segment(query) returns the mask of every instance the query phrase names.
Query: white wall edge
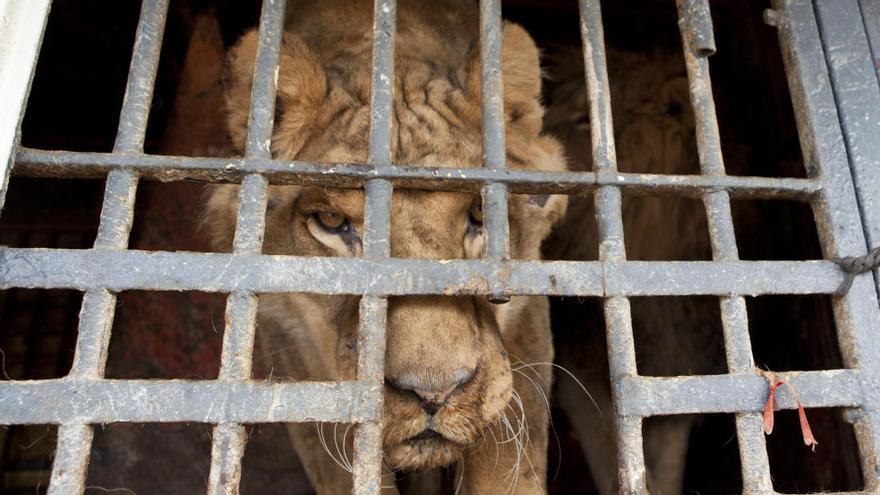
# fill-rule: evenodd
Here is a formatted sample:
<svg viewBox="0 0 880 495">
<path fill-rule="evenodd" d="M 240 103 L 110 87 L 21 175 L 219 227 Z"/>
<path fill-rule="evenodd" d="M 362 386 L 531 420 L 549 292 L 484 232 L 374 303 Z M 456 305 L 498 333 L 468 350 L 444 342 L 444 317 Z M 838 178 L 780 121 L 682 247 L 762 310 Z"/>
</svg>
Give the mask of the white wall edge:
<svg viewBox="0 0 880 495">
<path fill-rule="evenodd" d="M 0 208 L 2 208 L 10 173 L 19 139 L 19 127 L 24 114 L 27 99 L 49 11 L 51 0 L 0 0 Z"/>
</svg>

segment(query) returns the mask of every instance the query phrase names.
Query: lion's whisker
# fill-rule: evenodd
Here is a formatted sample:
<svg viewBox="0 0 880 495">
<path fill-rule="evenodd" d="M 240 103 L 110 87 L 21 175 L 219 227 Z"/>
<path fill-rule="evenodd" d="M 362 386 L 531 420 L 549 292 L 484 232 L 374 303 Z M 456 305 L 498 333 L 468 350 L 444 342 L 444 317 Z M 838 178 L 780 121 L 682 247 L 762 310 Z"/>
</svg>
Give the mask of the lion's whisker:
<svg viewBox="0 0 880 495">
<path fill-rule="evenodd" d="M 536 362 L 534 363 L 525 363 L 514 369 L 518 370 L 525 367 L 530 368 L 534 366 L 550 366 L 558 369 L 562 371 L 575 381 L 575 382 L 592 403 L 600 416 L 604 418 L 604 414 L 592 395 L 581 381 L 570 371 L 564 367 L 555 363 Z"/>
</svg>

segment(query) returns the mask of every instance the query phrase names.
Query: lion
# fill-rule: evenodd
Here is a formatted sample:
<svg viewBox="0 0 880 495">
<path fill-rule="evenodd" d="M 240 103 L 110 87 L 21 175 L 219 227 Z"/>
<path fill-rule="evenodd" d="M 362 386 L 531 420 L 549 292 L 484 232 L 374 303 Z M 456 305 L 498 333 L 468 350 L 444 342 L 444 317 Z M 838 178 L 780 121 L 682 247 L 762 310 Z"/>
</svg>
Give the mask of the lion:
<svg viewBox="0 0 880 495">
<path fill-rule="evenodd" d="M 504 305 L 493 305 L 483 296 L 414 296 L 389 298 L 385 374 L 384 454 L 389 471 L 421 471 L 455 465 L 456 483 L 462 493 L 543 493 L 545 489 L 549 391 L 553 353 L 547 298 L 514 296 Z M 280 57 L 275 126 L 271 146 L 274 158 L 322 163 L 367 163 L 369 121 L 372 1 L 316 0 L 290 2 Z M 391 154 L 394 164 L 428 167 L 479 167 L 482 161 L 477 6 L 466 0 L 423 1 L 398 2 Z M 359 297 L 309 294 L 263 294 L 259 296 L 258 337 L 264 360 L 274 379 L 313 380 L 354 380 Z M 362 253 L 364 191 L 358 189 L 270 185 L 263 253 L 281 255 L 358 257 Z M 398 258 L 443 259 L 479 258 L 486 249 L 480 195 L 462 192 L 394 190 L 391 217 L 391 256 Z M 509 168 L 558 172 L 567 170 L 561 146 L 555 138 L 542 134 L 541 73 L 538 48 L 524 29 L 514 23 L 503 24 L 502 71 L 507 163 Z M 322 425 L 294 424 L 288 427 L 294 446 L 317 493 L 350 493 L 350 465 L 332 450 L 350 451 L 347 436 L 328 448 Z M 510 257 L 528 260 L 540 259 L 540 244 L 566 210 L 567 198 L 559 195 L 529 196 L 512 194 L 509 199 Z M 224 80 L 228 131 L 238 151 L 243 150 L 258 33 L 247 32 L 229 52 Z M 216 250 L 231 250 L 238 199 L 238 185 L 217 185 L 209 192 L 204 221 Z M 388 491 L 395 492 L 392 473 L 383 475 Z"/>
<path fill-rule="evenodd" d="M 700 171 L 684 60 L 668 48 L 655 48 L 647 53 L 608 47 L 607 56 L 619 170 L 629 173 L 692 174 Z M 558 364 L 572 372 L 581 383 L 571 380 L 559 380 L 555 396 L 555 403 L 564 410 L 575 430 L 599 492 L 603 495 L 618 493 L 616 453 L 606 342 L 601 309 L 596 303 L 560 302 L 554 321 Z M 633 327 L 636 333 L 636 356 L 640 375 L 659 376 L 723 373 L 715 364 L 724 363 L 717 298 L 633 298 L 631 303 Z M 634 197 L 623 196 L 624 233 L 628 260 L 703 260 L 712 259 L 705 214 L 698 201 L 677 197 Z M 573 170 L 589 170 L 592 164 L 586 90 L 580 53 L 560 53 L 554 60 L 552 74 L 554 82 L 545 118 L 545 129 L 564 143 Z M 668 416 L 645 422 L 644 445 L 649 491 L 654 494 L 681 493 L 689 435 L 696 422 L 696 416 Z M 592 196 L 573 197 L 567 213 L 545 243 L 545 258 L 588 261 L 597 257 L 598 235 Z M 589 390 L 595 402 L 584 399 L 582 386 Z"/>
</svg>

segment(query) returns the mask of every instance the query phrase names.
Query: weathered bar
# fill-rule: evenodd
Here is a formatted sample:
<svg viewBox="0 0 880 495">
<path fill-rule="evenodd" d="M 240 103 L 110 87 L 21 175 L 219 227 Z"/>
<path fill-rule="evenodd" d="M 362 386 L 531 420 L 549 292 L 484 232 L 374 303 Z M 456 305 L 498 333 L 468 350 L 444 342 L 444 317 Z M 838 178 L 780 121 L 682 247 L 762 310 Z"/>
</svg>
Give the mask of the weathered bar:
<svg viewBox="0 0 880 495">
<path fill-rule="evenodd" d="M 394 50 L 396 35 L 396 0 L 375 0 L 373 9 L 371 90 L 368 162 L 377 172 L 390 168 L 392 163 L 391 135 L 393 122 Z M 372 387 L 376 405 L 381 413 L 384 403 L 384 364 L 387 323 L 387 299 L 378 295 L 368 295 L 364 292 L 359 308 L 357 377 Z M 392 184 L 384 178 L 372 178 L 365 183 L 363 258 L 385 260 L 391 255 L 390 233 L 391 223 Z M 379 494 L 382 488 L 383 434 L 382 416 L 374 420 L 357 425 L 354 437 L 353 483 L 355 494 Z"/>
<path fill-rule="evenodd" d="M 789 199 L 810 200 L 820 188 L 815 179 L 655 174 L 577 172 L 559 173 L 511 169 L 466 168 L 442 167 L 437 168 L 395 165 L 378 168 L 368 165 L 335 163 L 319 164 L 298 161 L 238 158 L 203 158 L 151 155 L 128 156 L 115 154 L 40 150 L 24 148 L 18 152 L 15 175 L 34 177 L 102 178 L 110 168 L 121 167 L 136 171 L 142 178 L 162 181 L 191 180 L 226 183 L 241 182 L 248 173 L 254 172 L 266 177 L 270 184 L 329 186 L 348 188 L 359 188 L 372 179 L 386 179 L 399 189 L 453 190 L 477 192 L 487 183 L 506 184 L 512 194 L 586 194 L 601 186 L 615 186 L 635 195 L 670 195 L 699 197 L 706 192 L 727 191 L 736 198 Z"/>
<path fill-rule="evenodd" d="M 824 186 L 812 204 L 824 257 L 831 259 L 862 255 L 867 252 L 867 243 L 862 226 L 853 182 L 827 64 L 821 44 L 813 3 L 808 0 L 773 0 L 775 16 L 804 159 L 808 175 L 819 179 Z M 847 293 L 834 298 L 832 302 L 843 359 L 846 366 L 859 369 L 867 383 L 880 384 L 880 342 L 876 337 L 880 313 L 877 294 L 870 273 L 856 277 Z M 880 490 L 880 393 L 867 394 L 860 409 L 862 420 L 853 423 L 859 445 L 866 491 Z"/>
<path fill-rule="evenodd" d="M 104 253 L 92 250 L 60 250 L 0 248 L 0 288 L 66 288 L 82 290 L 104 287 L 112 291 L 135 290 L 196 290 L 208 292 L 295 292 L 333 294 L 404 295 L 434 294 L 449 295 L 488 295 L 499 281 L 493 280 L 500 268 L 499 262 L 491 260 L 436 260 L 337 258 L 132 251 Z M 835 292 L 845 277 L 833 261 L 650 262 L 646 261 L 608 262 L 534 261 L 508 261 L 503 266 L 509 272 L 503 284 L 505 291 L 514 295 L 633 296 L 687 295 L 830 294 Z"/>
<path fill-rule="evenodd" d="M 381 414 L 380 406 L 373 402 L 376 394 L 373 385 L 354 381 L 325 383 L 315 382 L 284 383 L 280 382 L 208 380 L 200 381 L 174 380 L 101 380 L 57 379 L 36 381 L 7 381 L 0 383 L 0 424 L 87 424 L 121 422 L 145 423 L 150 422 L 246 423 L 269 422 L 356 422 L 374 420 Z"/>
<path fill-rule="evenodd" d="M 637 375 L 634 343 L 629 299 L 619 295 L 603 300 L 604 307 L 609 363 L 617 438 L 618 479 L 620 492 L 626 494 L 644 493 L 647 489 L 643 447 L 642 418 L 625 414 L 624 404 L 630 399 L 620 393 L 617 383 L 623 377 Z M 600 176 L 612 176 L 616 174 L 616 155 L 608 76 L 605 58 L 604 35 L 600 0 L 580 0 L 580 23 L 589 111 L 593 165 L 594 171 Z M 620 263 L 626 260 L 622 214 L 621 189 L 611 185 L 603 185 L 596 190 L 594 197 L 599 237 L 599 259 L 605 263 Z"/>
<path fill-rule="evenodd" d="M 245 151 L 245 158 L 271 159 L 271 141 L 274 123 L 277 77 L 284 26 L 286 0 L 263 0 L 258 36 L 258 46 L 252 83 Z M 219 377 L 223 381 L 247 380 L 251 377 L 258 299 L 251 291 L 235 291 L 230 294 L 227 301 L 224 336 Z M 225 419 L 214 427 L 212 442 L 212 453 L 208 486 L 208 495 L 219 495 L 237 493 L 241 474 L 241 462 L 247 441 L 244 426 Z M 250 173 L 243 178 L 240 188 L 233 249 L 236 254 L 260 254 L 262 250 L 268 194 L 268 181 L 258 173 Z"/>
<path fill-rule="evenodd" d="M 694 112 L 696 137 L 701 173 L 707 176 L 726 176 L 711 80 L 708 56 L 715 53 L 714 34 L 708 0 L 677 0 L 680 32 L 689 85 L 690 101 Z M 760 417 L 758 411 L 736 411 L 737 434 L 743 480 L 743 492 L 748 495 L 768 494 L 773 492 L 769 463 L 763 432 L 756 431 L 753 426 Z M 727 364 L 730 373 L 745 373 L 755 369 L 745 300 L 742 296 L 720 298 L 720 306 Z M 729 196 L 726 191 L 705 192 L 703 199 L 713 255 L 715 261 L 737 261 L 739 257 Z M 760 391 L 766 395 L 766 387 Z"/>
</svg>

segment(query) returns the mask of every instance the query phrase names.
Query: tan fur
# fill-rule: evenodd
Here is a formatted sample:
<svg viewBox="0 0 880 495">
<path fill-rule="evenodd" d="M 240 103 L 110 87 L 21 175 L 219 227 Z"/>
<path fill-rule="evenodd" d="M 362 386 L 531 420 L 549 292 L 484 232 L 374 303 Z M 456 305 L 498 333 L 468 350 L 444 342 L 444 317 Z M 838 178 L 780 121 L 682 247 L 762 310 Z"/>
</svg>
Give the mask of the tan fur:
<svg viewBox="0 0 880 495">
<path fill-rule="evenodd" d="M 694 127 L 684 64 L 680 58 L 660 50 L 653 53 L 638 53 L 612 49 L 607 50 L 619 170 L 638 173 L 685 174 L 698 172 Z M 593 394 L 599 410 L 585 397 L 579 385 L 568 379 L 559 380 L 556 400 L 570 418 L 601 494 L 616 494 L 616 453 L 604 331 L 599 305 L 586 304 L 572 318 L 578 324 L 574 329 L 556 326 L 558 363 L 573 372 Z M 638 332 L 637 347 L 641 375 L 681 375 L 706 373 L 712 363 L 724 360 L 713 354 L 713 343 L 721 338 L 717 320 L 717 302 L 708 299 L 671 301 L 667 299 L 649 298 L 631 302 L 633 326 Z M 627 258 L 639 260 L 708 260 L 710 252 L 704 214 L 700 204 L 679 198 L 624 198 L 623 211 Z M 563 140 L 574 169 L 590 170 L 591 161 L 585 85 L 579 52 L 562 56 L 553 75 L 557 82 L 545 120 L 545 129 Z M 648 469 L 648 483 L 652 494 L 680 493 L 689 433 L 695 421 L 691 415 L 653 419 L 645 429 L 645 456 Z M 545 244 L 548 259 L 596 259 L 598 238 L 592 197 L 573 197 L 568 213 Z"/>
<path fill-rule="evenodd" d="M 494 306 L 481 297 L 391 297 L 389 305 L 385 379 L 426 389 L 445 390 L 475 369 L 475 374 L 454 391 L 432 421 L 444 439 L 411 440 L 428 425 L 429 418 L 412 395 L 386 386 L 384 447 L 387 461 L 392 469 L 419 470 L 458 463 L 463 493 L 542 493 L 545 488 L 547 411 L 544 401 L 551 379 L 549 368 L 521 369 L 519 362 L 552 362 L 553 356 L 546 297 L 514 297 L 508 305 Z M 372 1 L 291 1 L 278 76 L 278 113 L 271 149 L 276 158 L 325 163 L 366 163 L 368 138 Z M 399 1 L 394 88 L 392 150 L 395 164 L 440 167 L 479 167 L 481 162 L 477 11 L 471 1 Z M 268 294 L 260 296 L 259 330 L 263 351 L 275 377 L 282 375 L 301 380 L 341 380 L 354 378 L 358 298 L 297 294 Z M 264 250 L 268 254 L 323 256 L 359 256 L 363 230 L 363 191 L 330 188 L 271 186 Z M 394 257 L 433 259 L 475 258 L 483 254 L 483 235 L 468 230 L 468 216 L 479 196 L 464 193 L 395 190 L 392 204 L 391 250 Z M 503 67 L 508 167 L 562 172 L 566 167 L 558 142 L 541 134 L 540 73 L 537 48 L 522 27 L 506 23 L 503 35 Z M 509 202 L 512 258 L 540 259 L 540 243 L 565 211 L 567 198 L 555 196 L 531 202 L 524 196 L 512 195 Z M 240 151 L 245 140 L 249 93 L 256 48 L 256 32 L 247 33 L 230 52 L 226 80 L 229 133 Z M 314 425 L 295 425 L 290 428 L 299 454 L 318 493 L 346 493 L 351 480 L 323 451 Z M 205 222 L 217 249 L 230 249 L 237 206 L 237 186 L 217 186 L 209 198 Z M 312 213 L 332 211 L 349 219 L 356 235 L 346 242 L 316 227 Z M 508 421 L 521 438 L 503 441 L 512 435 L 502 422 Z M 519 426 L 523 413 L 528 425 Z"/>
</svg>

